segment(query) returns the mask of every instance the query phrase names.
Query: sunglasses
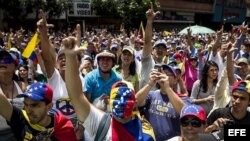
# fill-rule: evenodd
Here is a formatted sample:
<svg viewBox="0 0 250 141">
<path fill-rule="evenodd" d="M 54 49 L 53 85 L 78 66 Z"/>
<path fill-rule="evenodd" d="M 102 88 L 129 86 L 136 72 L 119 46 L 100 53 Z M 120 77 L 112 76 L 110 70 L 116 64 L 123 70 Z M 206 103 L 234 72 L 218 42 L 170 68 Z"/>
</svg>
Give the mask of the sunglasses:
<svg viewBox="0 0 250 141">
<path fill-rule="evenodd" d="M 0 58 L 0 63 L 10 64 L 13 63 L 13 59 L 11 58 Z"/>
<path fill-rule="evenodd" d="M 202 121 L 198 119 L 194 119 L 190 120 L 187 118 L 182 118 L 180 121 L 180 123 L 182 127 L 187 127 L 190 123 L 192 127 L 196 127 L 197 128 L 201 127 L 202 123 Z"/>
</svg>

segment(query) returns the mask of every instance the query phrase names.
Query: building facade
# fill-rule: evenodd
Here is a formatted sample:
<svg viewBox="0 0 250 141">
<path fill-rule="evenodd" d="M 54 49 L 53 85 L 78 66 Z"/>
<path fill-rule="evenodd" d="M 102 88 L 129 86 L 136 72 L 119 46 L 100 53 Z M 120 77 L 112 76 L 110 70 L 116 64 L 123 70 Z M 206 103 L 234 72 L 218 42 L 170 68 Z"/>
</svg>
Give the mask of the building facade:
<svg viewBox="0 0 250 141">
<path fill-rule="evenodd" d="M 158 18 L 155 22 L 156 26 L 160 28 L 169 28 L 171 31 L 171 28 L 175 27 L 176 28 L 182 28 L 191 25 L 197 24 L 211 27 L 215 28 L 219 28 L 224 20 L 225 18 L 227 25 L 235 24 L 239 24 L 243 22 L 246 18 L 246 11 L 247 7 L 246 2 L 245 0 L 159 0 L 160 6 L 161 6 L 160 10 L 162 14 L 160 18 Z"/>
</svg>

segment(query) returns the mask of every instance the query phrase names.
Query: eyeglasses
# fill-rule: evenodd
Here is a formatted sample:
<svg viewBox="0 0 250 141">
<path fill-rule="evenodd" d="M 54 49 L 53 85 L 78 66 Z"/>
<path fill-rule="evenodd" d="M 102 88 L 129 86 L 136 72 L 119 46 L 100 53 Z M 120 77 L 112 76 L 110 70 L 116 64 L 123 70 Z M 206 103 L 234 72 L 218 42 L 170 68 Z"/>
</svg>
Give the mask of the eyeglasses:
<svg viewBox="0 0 250 141">
<path fill-rule="evenodd" d="M 194 119 L 190 120 L 187 118 L 182 118 L 180 121 L 180 123 L 182 127 L 186 127 L 190 124 L 193 126 L 191 127 L 196 127 L 197 128 L 201 127 L 202 123 L 202 121 L 197 119 Z"/>
<path fill-rule="evenodd" d="M 0 63 L 10 64 L 13 63 L 13 59 L 9 58 L 0 58 Z"/>
</svg>

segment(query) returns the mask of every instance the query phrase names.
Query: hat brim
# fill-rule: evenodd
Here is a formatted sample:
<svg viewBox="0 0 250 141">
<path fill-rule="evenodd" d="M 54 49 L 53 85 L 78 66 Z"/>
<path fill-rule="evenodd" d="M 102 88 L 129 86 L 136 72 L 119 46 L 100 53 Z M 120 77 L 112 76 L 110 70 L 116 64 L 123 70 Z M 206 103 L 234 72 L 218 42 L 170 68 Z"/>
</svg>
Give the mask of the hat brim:
<svg viewBox="0 0 250 141">
<path fill-rule="evenodd" d="M 11 56 L 11 58 L 14 63 L 14 64 L 18 65 L 18 60 L 17 60 L 13 59 L 16 57 L 14 57 L 15 55 L 14 54 L 9 52 L 5 50 L 0 50 L 0 56 L 2 56 L 4 54 L 8 55 L 10 58 Z M 17 59 L 17 57 L 15 58 Z"/>
<path fill-rule="evenodd" d="M 122 50 L 122 52 L 127 51 L 133 55 L 134 55 L 133 51 L 129 49 L 125 48 Z"/>
<path fill-rule="evenodd" d="M 168 65 L 163 64 L 162 67 L 163 69 L 167 69 L 167 70 L 171 72 L 169 73 L 172 73 L 176 78 L 176 75 L 173 69 L 174 68 L 172 68 Z"/>
<path fill-rule="evenodd" d="M 200 120 L 205 122 L 206 120 L 203 119 L 195 114 L 189 113 L 187 114 L 185 114 L 180 117 L 180 119 L 181 119 L 188 116 L 193 116 L 199 119 L 200 119 Z"/>
<path fill-rule="evenodd" d="M 22 93 L 24 94 L 20 94 L 16 97 L 19 98 L 26 97 L 32 99 L 30 100 L 39 101 L 44 101 L 45 100 L 42 96 L 34 94 L 26 93 Z"/>
<path fill-rule="evenodd" d="M 155 47 L 153 48 L 163 46 L 167 49 L 167 48 L 166 44 L 162 43 L 160 43 L 153 46 Z"/>
<path fill-rule="evenodd" d="M 99 54 L 98 53 L 97 58 L 102 58 L 106 57 L 111 58 L 115 58 L 115 55 L 111 53 L 105 52 L 103 52 Z"/>
</svg>

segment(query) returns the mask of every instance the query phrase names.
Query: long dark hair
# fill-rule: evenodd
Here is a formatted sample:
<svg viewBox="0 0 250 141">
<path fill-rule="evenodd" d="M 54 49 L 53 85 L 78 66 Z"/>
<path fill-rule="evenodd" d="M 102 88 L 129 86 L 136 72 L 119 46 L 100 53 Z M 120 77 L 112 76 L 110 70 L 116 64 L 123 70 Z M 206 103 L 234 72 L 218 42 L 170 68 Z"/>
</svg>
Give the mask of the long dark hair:
<svg viewBox="0 0 250 141">
<path fill-rule="evenodd" d="M 202 87 L 204 93 L 206 93 L 208 89 L 207 78 L 208 80 L 208 75 L 209 71 L 208 73 L 210 67 L 213 66 L 217 68 L 218 69 L 219 69 L 218 64 L 213 61 L 208 61 L 204 66 L 203 70 L 202 71 L 202 77 L 200 83 L 200 87 L 199 89 Z M 213 80 L 213 86 L 217 86 L 216 85 L 218 81 L 218 77 L 217 75 L 216 79 Z"/>
<path fill-rule="evenodd" d="M 134 59 L 131 63 L 129 67 L 129 75 L 130 75 L 134 76 L 136 73 L 136 69 L 135 56 Z M 118 66 L 116 70 L 121 70 L 122 65 L 121 54 L 119 57 Z"/>
<path fill-rule="evenodd" d="M 28 71 L 28 66 L 26 65 L 19 65 L 18 70 L 18 72 L 21 67 L 22 67 L 26 70 Z M 18 74 L 18 80 L 20 81 L 24 81 L 23 77 L 22 79 L 19 72 Z"/>
</svg>

